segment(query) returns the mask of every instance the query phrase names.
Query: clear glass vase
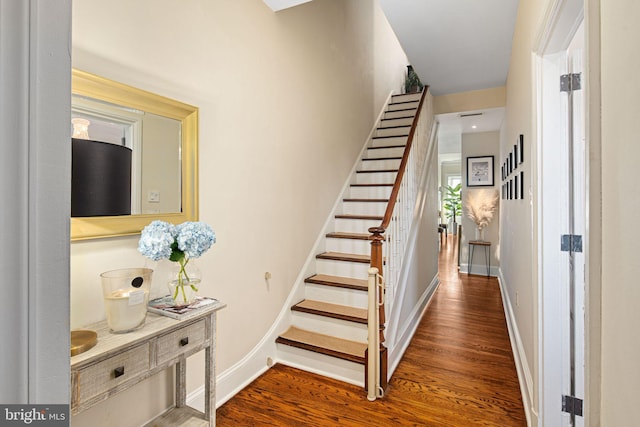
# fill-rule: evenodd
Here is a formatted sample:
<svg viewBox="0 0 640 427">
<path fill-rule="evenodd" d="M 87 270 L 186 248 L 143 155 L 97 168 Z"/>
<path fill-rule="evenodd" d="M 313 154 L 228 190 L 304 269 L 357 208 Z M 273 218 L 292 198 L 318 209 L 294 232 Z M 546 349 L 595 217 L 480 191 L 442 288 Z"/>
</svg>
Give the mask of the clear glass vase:
<svg viewBox="0 0 640 427">
<path fill-rule="evenodd" d="M 187 259 L 182 262 L 171 262 L 170 275 L 168 281 L 169 294 L 175 306 L 181 306 L 188 305 L 194 302 L 198 295 L 199 288 L 201 281 L 201 274 L 200 270 L 193 259 Z"/>
<path fill-rule="evenodd" d="M 476 227 L 475 234 L 475 240 L 480 241 L 484 241 L 484 228 Z"/>
</svg>

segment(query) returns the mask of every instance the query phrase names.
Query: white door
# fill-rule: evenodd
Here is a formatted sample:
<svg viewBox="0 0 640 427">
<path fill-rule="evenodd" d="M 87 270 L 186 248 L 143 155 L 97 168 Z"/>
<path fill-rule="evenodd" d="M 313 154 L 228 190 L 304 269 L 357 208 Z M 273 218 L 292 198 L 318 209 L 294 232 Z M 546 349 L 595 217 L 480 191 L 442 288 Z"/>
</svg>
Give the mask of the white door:
<svg viewBox="0 0 640 427">
<path fill-rule="evenodd" d="M 578 84 L 583 77 L 582 67 L 584 32 L 580 24 L 572 30 L 572 41 L 562 49 L 542 55 L 538 62 L 540 113 L 539 190 L 540 209 L 539 246 L 541 289 L 540 301 L 541 373 L 540 398 L 540 425 L 545 427 L 560 426 L 584 426 L 584 419 L 579 413 L 584 411 L 584 299 L 584 252 L 586 248 L 586 185 L 584 124 L 584 91 Z"/>
</svg>

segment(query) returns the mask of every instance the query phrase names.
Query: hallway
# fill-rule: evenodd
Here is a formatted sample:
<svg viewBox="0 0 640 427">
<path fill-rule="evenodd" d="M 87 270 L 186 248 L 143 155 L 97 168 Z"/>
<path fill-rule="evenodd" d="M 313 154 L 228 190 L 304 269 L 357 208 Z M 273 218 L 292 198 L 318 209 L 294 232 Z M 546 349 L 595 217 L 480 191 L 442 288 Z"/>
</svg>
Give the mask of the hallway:
<svg viewBox="0 0 640 427">
<path fill-rule="evenodd" d="M 405 425 L 428 426 L 526 426 L 524 410 L 504 316 L 497 279 L 478 276 L 458 275 L 455 255 L 458 247 L 452 235 L 442 247 L 439 264 L 440 285 L 420 324 L 412 341 L 391 380 L 385 398 L 372 402 L 367 401 L 365 391 L 361 388 L 277 364 L 217 410 L 218 426 L 261 426 L 265 425 L 316 426 L 380 426 Z"/>
</svg>

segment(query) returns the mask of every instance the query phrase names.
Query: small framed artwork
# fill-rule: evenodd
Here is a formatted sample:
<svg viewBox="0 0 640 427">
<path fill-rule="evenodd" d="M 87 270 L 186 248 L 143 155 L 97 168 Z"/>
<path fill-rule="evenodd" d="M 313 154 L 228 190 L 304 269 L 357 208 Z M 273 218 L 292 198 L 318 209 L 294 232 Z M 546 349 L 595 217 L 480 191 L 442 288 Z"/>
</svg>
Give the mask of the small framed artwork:
<svg viewBox="0 0 640 427">
<path fill-rule="evenodd" d="M 517 200 L 520 198 L 519 187 L 519 176 L 516 174 L 514 178 L 514 199 Z"/>
<path fill-rule="evenodd" d="M 514 159 L 514 169 L 517 169 L 519 164 L 518 144 L 515 144 L 513 147 Z"/>
<path fill-rule="evenodd" d="M 520 191 L 521 199 L 524 199 L 524 174 L 523 170 L 520 174 Z"/>
<path fill-rule="evenodd" d="M 511 174 L 515 168 L 514 165 L 513 152 L 510 152 L 509 155 L 509 174 Z"/>
<path fill-rule="evenodd" d="M 523 147 L 524 142 L 524 138 L 523 134 L 520 134 L 519 137 L 518 145 L 518 149 L 519 157 L 518 161 L 521 165 L 524 161 L 524 145 Z"/>
<path fill-rule="evenodd" d="M 467 157 L 467 187 L 494 186 L 494 156 L 484 156 L 480 157 Z"/>
</svg>

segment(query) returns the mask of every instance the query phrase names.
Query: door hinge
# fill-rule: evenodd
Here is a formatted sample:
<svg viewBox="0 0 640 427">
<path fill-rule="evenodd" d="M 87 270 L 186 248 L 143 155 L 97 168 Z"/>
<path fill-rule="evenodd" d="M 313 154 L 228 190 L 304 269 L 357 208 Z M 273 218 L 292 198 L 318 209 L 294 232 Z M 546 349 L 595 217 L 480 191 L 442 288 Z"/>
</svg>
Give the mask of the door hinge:
<svg viewBox="0 0 640 427">
<path fill-rule="evenodd" d="M 562 395 L 562 412 L 572 414 L 578 416 L 583 416 L 583 400 L 572 396 Z"/>
<path fill-rule="evenodd" d="M 583 249 L 582 248 L 582 235 L 561 235 L 561 252 L 572 252 L 581 253 Z"/>
<path fill-rule="evenodd" d="M 570 92 L 582 89 L 581 88 L 581 73 L 575 73 L 573 74 L 566 74 L 560 76 L 560 88 L 561 92 Z"/>
</svg>

